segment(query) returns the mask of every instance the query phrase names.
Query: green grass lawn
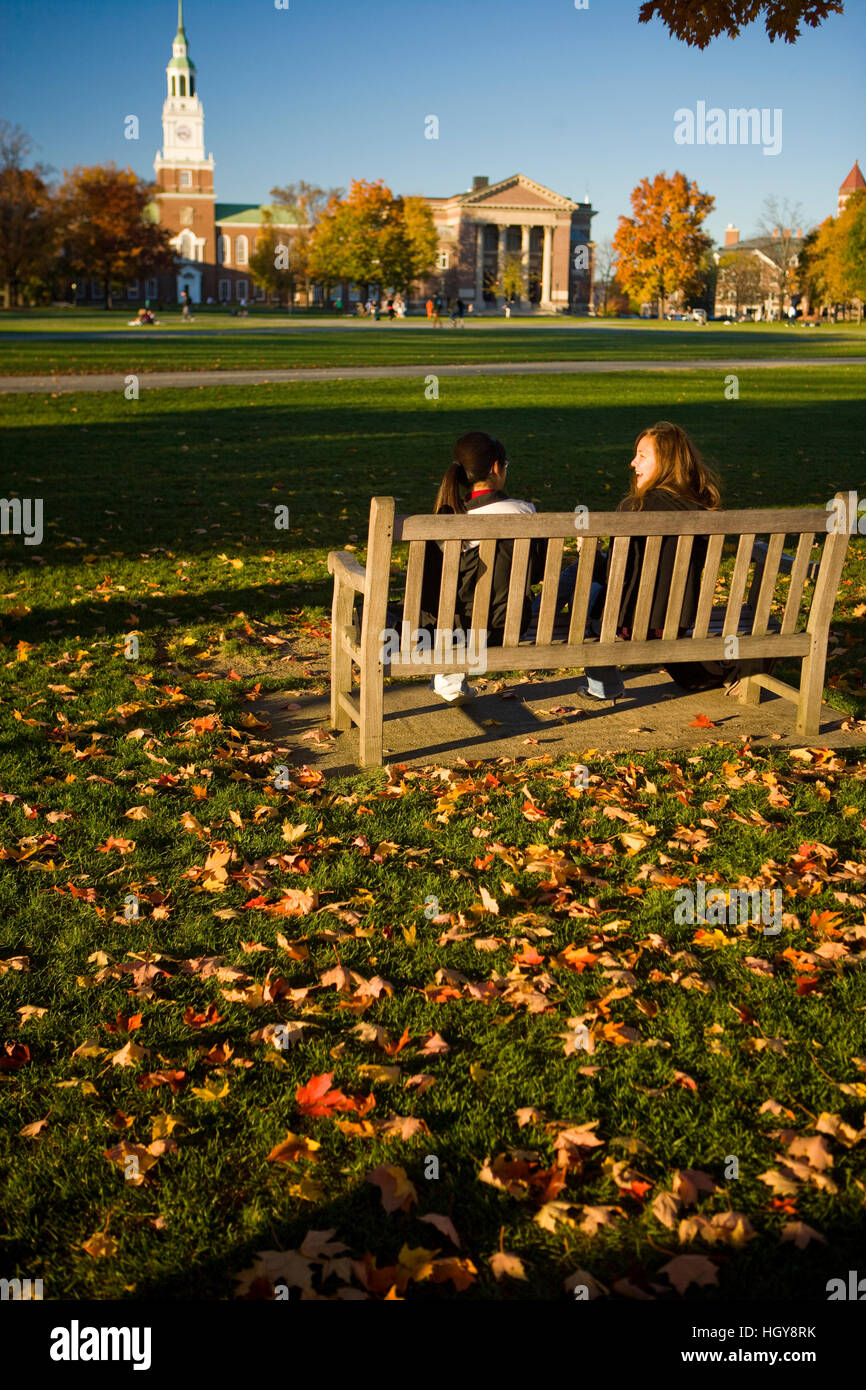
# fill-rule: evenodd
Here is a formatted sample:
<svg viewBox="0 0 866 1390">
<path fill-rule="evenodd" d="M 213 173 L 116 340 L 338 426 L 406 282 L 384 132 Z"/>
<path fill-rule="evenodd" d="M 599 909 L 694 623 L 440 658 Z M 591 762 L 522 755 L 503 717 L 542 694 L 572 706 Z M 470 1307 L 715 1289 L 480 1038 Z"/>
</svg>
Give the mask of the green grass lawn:
<svg viewBox="0 0 866 1390">
<path fill-rule="evenodd" d="M 72 312 L 53 315 L 10 314 L 0 317 L 0 374 L 80 373 L 243 368 L 251 369 L 369 365 L 596 360 L 724 361 L 738 359 L 859 356 L 866 353 L 866 325 L 834 325 L 811 329 L 768 324 L 734 325 L 576 319 L 505 320 L 499 315 L 468 322 L 466 329 L 435 329 L 422 319 L 388 322 L 316 320 L 254 313 L 245 321 L 209 311 L 199 314 L 193 324 L 184 324 L 175 310 L 160 314 L 162 328 L 129 329 L 129 312 Z"/>
<path fill-rule="evenodd" d="M 403 511 L 427 510 L 458 434 L 488 428 L 508 444 L 511 488 L 546 510 L 613 506 L 622 493 L 636 431 L 662 416 L 682 423 L 722 471 L 727 505 L 821 505 L 838 489 L 864 489 L 861 367 L 741 373 L 739 401 L 725 401 L 723 364 L 685 377 L 443 379 L 435 402 L 414 379 L 124 394 L 9 397 L 4 403 L 5 494 L 44 498 L 45 544 L 2 538 L 0 773 L 3 1274 L 44 1278 L 46 1298 L 269 1297 L 280 1274 L 329 1297 L 570 1298 L 563 1281 L 675 1291 L 680 1255 L 704 1256 L 687 1298 L 826 1298 L 825 1282 L 857 1267 L 864 1237 L 865 996 L 861 960 L 866 931 L 866 763 L 855 756 L 718 747 L 684 758 L 584 755 L 591 783 L 546 760 L 366 774 L 325 784 L 314 763 L 274 786 L 281 753 L 251 713 L 259 693 L 321 688 L 305 663 L 329 604 L 326 551 L 351 543 L 363 560 L 370 494 L 397 494 Z M 855 538 L 836 607 L 827 696 L 862 719 L 866 548 Z M 677 923 L 674 892 L 698 880 L 728 888 L 780 887 L 786 916 L 779 937 L 756 925 Z M 305 1085 L 331 1073 L 333 1094 L 317 1107 Z M 501 1276 L 492 1260 L 501 1249 L 523 1262 Z M 334 1229 L 335 1248 L 322 1250 L 306 1233 Z M 290 531 L 274 531 L 274 506 L 290 507 Z M 125 633 L 139 634 L 139 660 L 123 659 Z M 257 1254 L 301 1250 L 275 1268 Z M 283 1050 L 270 1042 L 277 1024 L 288 1024 Z"/>
</svg>

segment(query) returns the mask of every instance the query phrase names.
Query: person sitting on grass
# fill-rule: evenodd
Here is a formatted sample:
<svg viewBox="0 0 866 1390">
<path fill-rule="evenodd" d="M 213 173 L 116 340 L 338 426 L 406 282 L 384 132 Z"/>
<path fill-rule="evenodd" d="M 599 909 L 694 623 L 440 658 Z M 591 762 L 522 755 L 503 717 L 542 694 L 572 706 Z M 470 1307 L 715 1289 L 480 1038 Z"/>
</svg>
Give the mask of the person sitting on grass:
<svg viewBox="0 0 866 1390">
<path fill-rule="evenodd" d="M 462 436 L 454 445 L 453 460 L 440 484 L 433 514 L 476 514 L 483 516 L 505 513 L 535 513 L 534 503 L 509 497 L 504 488 L 509 465 L 504 444 L 483 432 L 472 432 Z M 504 633 L 514 542 L 506 538 L 497 542 L 486 636 L 487 647 L 501 645 Z M 482 571 L 478 541 L 466 540 L 462 545 L 455 610 L 455 625 L 465 632 L 471 631 L 474 593 Z M 431 633 L 436 628 L 443 559 L 442 544 L 427 541 L 421 594 L 421 624 Z M 476 694 L 463 673 L 434 675 L 430 688 L 450 705 L 462 704 Z M 521 625 L 525 629 L 532 609 L 529 586 L 541 578 L 544 565 L 544 541 L 532 541 Z"/>
<path fill-rule="evenodd" d="M 721 502 L 719 482 L 685 431 L 675 424 L 662 420 L 639 433 L 631 463 L 632 476 L 629 494 L 618 504 L 617 511 L 717 510 Z M 648 639 L 662 637 L 677 548 L 677 537 L 667 537 L 662 541 L 649 618 Z M 630 538 L 616 633 L 628 639 L 633 623 L 647 537 L 637 536 Z M 682 662 L 663 668 L 684 690 L 695 691 L 716 688 L 737 678 L 734 663 Z M 686 635 L 694 624 L 707 545 L 706 536 L 695 536 L 689 563 L 677 635 Z M 584 693 L 596 699 L 619 699 L 625 692 L 618 666 L 586 668 L 587 687 Z M 573 594 L 578 562 L 561 572 L 557 606 L 562 608 Z M 604 586 L 595 586 L 590 603 L 590 629 L 597 635 L 604 603 Z"/>
</svg>

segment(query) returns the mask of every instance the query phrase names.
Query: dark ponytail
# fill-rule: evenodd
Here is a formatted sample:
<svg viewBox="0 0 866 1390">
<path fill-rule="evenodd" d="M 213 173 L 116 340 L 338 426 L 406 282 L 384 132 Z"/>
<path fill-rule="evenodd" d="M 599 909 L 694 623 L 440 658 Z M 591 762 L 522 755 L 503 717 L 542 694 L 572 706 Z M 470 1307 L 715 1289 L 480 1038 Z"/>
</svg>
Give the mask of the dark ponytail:
<svg viewBox="0 0 866 1390">
<path fill-rule="evenodd" d="M 434 513 L 449 512 L 460 515 L 466 512 L 466 501 L 461 492 L 461 488 L 469 490 L 476 484 L 486 479 L 493 468 L 506 462 L 506 450 L 500 441 L 482 432 L 472 432 L 461 437 L 454 446 L 454 458 L 441 483 L 434 507 Z"/>
</svg>

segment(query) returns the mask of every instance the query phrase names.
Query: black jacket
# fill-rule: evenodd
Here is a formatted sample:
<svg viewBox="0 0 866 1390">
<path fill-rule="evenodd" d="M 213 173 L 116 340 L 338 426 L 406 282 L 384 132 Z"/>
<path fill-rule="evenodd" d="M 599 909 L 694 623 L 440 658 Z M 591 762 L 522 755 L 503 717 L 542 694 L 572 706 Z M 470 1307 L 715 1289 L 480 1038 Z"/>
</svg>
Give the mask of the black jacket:
<svg viewBox="0 0 866 1390">
<path fill-rule="evenodd" d="M 506 616 L 513 555 L 513 539 L 499 539 L 496 548 L 490 606 L 487 621 L 487 646 L 502 645 Z M 479 546 L 464 546 L 460 563 L 455 610 L 455 627 L 470 631 L 475 589 L 483 571 Z M 443 560 L 443 552 L 439 542 L 428 541 L 426 545 L 421 600 L 421 626 L 431 631 L 436 626 Z M 526 591 L 524 598 L 521 631 L 528 625 L 531 613 L 530 585 L 539 582 L 543 575 L 546 551 L 546 540 L 538 539 L 531 542 Z M 500 492 L 467 502 L 467 511 L 482 510 L 493 502 L 509 500 L 506 493 Z"/>
<path fill-rule="evenodd" d="M 649 635 L 661 631 L 664 627 L 668 598 L 671 589 L 678 537 L 667 537 L 662 541 L 648 627 Z M 618 625 L 619 630 L 625 629 L 630 633 L 632 627 L 646 542 L 646 537 L 632 537 L 629 545 Z M 706 556 L 707 540 L 706 536 L 694 536 L 679 622 L 680 634 L 692 627 L 696 617 L 702 574 Z M 664 489 L 651 489 L 644 497 L 644 511 L 702 510 L 696 502 L 686 500 Z M 625 510 L 621 503 L 618 510 Z"/>
</svg>

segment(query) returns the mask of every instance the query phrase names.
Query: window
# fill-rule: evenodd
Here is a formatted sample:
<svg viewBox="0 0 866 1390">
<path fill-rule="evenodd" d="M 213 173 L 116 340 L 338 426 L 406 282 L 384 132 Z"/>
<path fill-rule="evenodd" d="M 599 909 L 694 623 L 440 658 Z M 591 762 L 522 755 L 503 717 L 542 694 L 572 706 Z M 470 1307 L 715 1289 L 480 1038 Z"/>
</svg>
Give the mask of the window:
<svg viewBox="0 0 866 1390">
<path fill-rule="evenodd" d="M 145 298 L 156 298 L 158 295 L 158 281 L 156 277 L 145 279 Z"/>
<path fill-rule="evenodd" d="M 229 237 L 225 235 L 220 235 L 218 239 L 218 263 L 227 266 L 231 264 L 231 241 Z"/>
<path fill-rule="evenodd" d="M 135 280 L 127 284 L 126 291 L 126 295 L 127 299 L 139 299 L 140 289 L 139 280 L 135 278 Z"/>
<path fill-rule="evenodd" d="M 76 299 L 83 300 L 87 294 L 87 288 L 83 281 L 78 281 L 75 286 L 75 295 Z"/>
<path fill-rule="evenodd" d="M 231 281 L 227 279 L 220 279 L 218 283 L 218 299 L 221 304 L 231 299 Z"/>
<path fill-rule="evenodd" d="M 248 281 L 245 279 L 241 279 L 236 282 L 236 293 L 238 299 L 244 298 L 244 299 L 248 298 Z"/>
<path fill-rule="evenodd" d="M 256 285 L 254 291 L 256 301 L 264 301 L 266 297 L 266 293 L 265 288 L 259 285 Z"/>
<path fill-rule="evenodd" d="M 189 170 L 180 170 L 180 188 L 188 188 L 192 187 L 192 172 Z"/>
<path fill-rule="evenodd" d="M 190 89 L 189 94 L 191 97 L 195 95 L 195 78 L 193 74 L 190 74 Z"/>
<path fill-rule="evenodd" d="M 246 266 L 248 263 L 248 238 L 244 235 L 238 235 L 236 245 L 236 262 L 238 266 Z"/>
<path fill-rule="evenodd" d="M 90 299 L 101 299 L 103 296 L 103 285 L 95 278 L 91 278 L 90 283 Z"/>
<path fill-rule="evenodd" d="M 186 96 L 186 79 L 184 75 L 179 76 L 179 81 L 180 87 L 179 94 L 182 98 Z"/>
<path fill-rule="evenodd" d="M 177 96 L 176 85 L 176 78 L 174 74 L 172 74 L 171 79 L 171 93 L 172 97 Z"/>
<path fill-rule="evenodd" d="M 439 251 L 437 257 L 437 268 L 440 270 L 447 270 L 449 267 L 449 251 L 445 249 Z"/>
</svg>

